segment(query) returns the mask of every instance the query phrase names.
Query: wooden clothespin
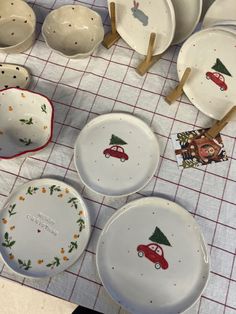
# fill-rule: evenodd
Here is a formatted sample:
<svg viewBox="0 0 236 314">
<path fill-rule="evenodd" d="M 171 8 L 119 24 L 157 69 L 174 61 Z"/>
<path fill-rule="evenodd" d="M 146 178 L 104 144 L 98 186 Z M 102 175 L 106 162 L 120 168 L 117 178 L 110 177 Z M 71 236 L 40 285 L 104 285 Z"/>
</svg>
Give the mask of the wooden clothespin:
<svg viewBox="0 0 236 314">
<path fill-rule="evenodd" d="M 116 17 L 115 8 L 115 4 L 116 3 L 112 2 L 110 4 L 110 10 L 111 28 L 111 32 L 107 33 L 104 38 L 102 43 L 105 47 L 105 48 L 109 49 L 113 44 L 119 40 L 120 36 L 117 31 L 116 26 Z"/>
<path fill-rule="evenodd" d="M 229 112 L 219 121 L 216 122 L 205 134 L 205 136 L 209 138 L 211 140 L 215 138 L 220 132 L 228 123 L 236 113 L 236 106 L 233 106 Z"/>
<path fill-rule="evenodd" d="M 191 72 L 191 68 L 187 67 L 179 83 L 176 87 L 170 94 L 165 97 L 165 101 L 170 105 L 178 99 L 183 93 L 183 89 L 184 85 L 186 82 Z"/>
<path fill-rule="evenodd" d="M 139 65 L 136 69 L 136 71 L 139 75 L 143 76 L 155 62 L 157 62 L 161 57 L 161 55 L 159 55 L 153 56 L 154 47 L 156 36 L 156 34 L 155 33 L 151 33 L 149 41 L 149 43 L 147 51 L 147 55 L 145 58 Z"/>
</svg>

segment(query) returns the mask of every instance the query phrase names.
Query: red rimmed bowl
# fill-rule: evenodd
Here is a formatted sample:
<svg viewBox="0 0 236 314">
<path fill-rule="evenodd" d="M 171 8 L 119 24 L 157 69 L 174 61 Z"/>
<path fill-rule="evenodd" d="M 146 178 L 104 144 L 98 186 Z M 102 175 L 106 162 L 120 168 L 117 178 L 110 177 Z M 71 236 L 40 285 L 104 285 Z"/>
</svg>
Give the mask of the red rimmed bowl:
<svg viewBox="0 0 236 314">
<path fill-rule="evenodd" d="M 25 154 L 30 155 L 44 148 L 50 141 L 52 137 L 53 125 L 53 118 L 54 112 L 52 104 L 48 98 L 42 95 L 26 90 L 15 88 L 10 88 L 0 91 L 0 158 L 5 159 L 10 159 Z"/>
</svg>

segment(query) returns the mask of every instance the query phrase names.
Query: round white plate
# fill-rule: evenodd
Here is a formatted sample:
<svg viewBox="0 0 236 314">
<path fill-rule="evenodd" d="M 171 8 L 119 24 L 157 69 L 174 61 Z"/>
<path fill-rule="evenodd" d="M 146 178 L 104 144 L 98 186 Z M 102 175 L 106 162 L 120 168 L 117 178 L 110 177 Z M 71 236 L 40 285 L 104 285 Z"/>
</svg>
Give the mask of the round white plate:
<svg viewBox="0 0 236 314">
<path fill-rule="evenodd" d="M 212 4 L 207 11 L 202 24 L 202 28 L 208 28 L 214 25 L 214 24 L 222 22 L 226 20 L 235 20 L 236 22 L 236 1 L 234 0 L 215 0 Z"/>
<path fill-rule="evenodd" d="M 200 31 L 191 36 L 183 45 L 180 51 L 177 62 L 177 67 L 179 79 L 181 78 L 186 68 L 190 67 L 192 71 L 189 78 L 184 86 L 184 91 L 189 99 L 200 111 L 214 119 L 219 120 L 228 112 L 235 103 L 236 95 L 236 91 L 235 87 L 236 81 L 236 65 L 235 61 L 236 45 L 236 34 L 233 30 L 219 27 L 215 27 Z"/>
<path fill-rule="evenodd" d="M 30 82 L 30 75 L 27 69 L 21 66 L 14 64 L 0 63 L 0 90 L 12 87 L 15 87 L 23 89 L 27 88 Z"/>
<path fill-rule="evenodd" d="M 89 215 L 83 200 L 75 189 L 63 182 L 52 179 L 39 179 L 27 183 L 23 185 L 10 195 L 7 202 L 4 207 L 0 212 L 0 251 L 3 259 L 8 266 L 14 271 L 23 276 L 37 278 L 52 276 L 64 270 L 73 264 L 77 260 L 84 250 L 87 244 L 90 234 L 90 224 Z"/>
<path fill-rule="evenodd" d="M 176 28 L 174 38 L 172 44 L 177 44 L 182 42 L 193 32 L 197 25 L 200 19 L 202 10 L 202 0 L 172 0 L 172 2 L 174 7 L 176 19 Z"/>
<path fill-rule="evenodd" d="M 117 30 L 120 35 L 127 43 L 134 50 L 141 54 L 146 55 L 148 47 L 150 35 L 152 32 L 156 33 L 156 46 L 153 54 L 156 55 L 163 53 L 170 45 L 173 39 L 175 30 L 175 15 L 173 5 L 171 0 L 144 0 L 140 1 L 128 0 L 108 0 L 108 8 L 111 2 L 115 2 L 116 6 L 116 24 Z"/>
<path fill-rule="evenodd" d="M 131 313 L 140 314 L 146 313 L 153 314 L 175 314 L 183 312 L 197 301 L 206 285 L 209 274 L 209 259 L 205 243 L 199 227 L 191 215 L 184 209 L 175 203 L 159 198 L 150 197 L 133 201 L 125 205 L 112 216 L 104 228 L 98 242 L 96 259 L 99 276 L 105 288 L 114 300 Z"/>
<path fill-rule="evenodd" d="M 80 133 L 75 144 L 75 163 L 79 176 L 84 184 L 94 191 L 103 195 L 112 196 L 122 196 L 131 194 L 143 188 L 152 178 L 157 168 L 160 154 L 159 145 L 155 135 L 147 124 L 141 120 L 129 114 L 121 113 L 110 113 L 98 117 L 89 122 Z"/>
</svg>

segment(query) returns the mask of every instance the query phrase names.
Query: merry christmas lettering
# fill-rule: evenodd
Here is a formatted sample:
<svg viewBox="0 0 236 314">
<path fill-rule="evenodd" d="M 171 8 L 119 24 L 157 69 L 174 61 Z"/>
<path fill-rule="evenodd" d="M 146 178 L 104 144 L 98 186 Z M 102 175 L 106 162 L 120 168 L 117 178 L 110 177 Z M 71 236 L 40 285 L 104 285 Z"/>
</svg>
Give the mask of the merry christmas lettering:
<svg viewBox="0 0 236 314">
<path fill-rule="evenodd" d="M 34 216 L 29 214 L 26 216 L 28 220 L 29 220 L 35 223 L 39 228 L 42 228 L 55 236 L 59 235 L 58 234 L 58 231 L 52 228 L 53 225 L 55 225 L 55 221 L 53 220 L 49 217 L 41 213 L 40 213 L 36 216 Z M 42 230 L 38 229 L 38 232 L 42 232 L 40 231 Z"/>
</svg>

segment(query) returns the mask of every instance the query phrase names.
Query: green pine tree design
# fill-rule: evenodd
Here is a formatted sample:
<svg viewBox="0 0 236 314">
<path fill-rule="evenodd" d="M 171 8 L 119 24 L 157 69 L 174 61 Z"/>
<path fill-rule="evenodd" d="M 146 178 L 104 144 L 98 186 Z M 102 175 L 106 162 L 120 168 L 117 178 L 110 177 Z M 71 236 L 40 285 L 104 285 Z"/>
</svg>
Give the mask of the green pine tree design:
<svg viewBox="0 0 236 314">
<path fill-rule="evenodd" d="M 216 71 L 229 76 L 233 76 L 231 74 L 225 66 L 218 57 L 216 60 L 216 62 L 212 68 L 213 69 Z"/>
<path fill-rule="evenodd" d="M 127 143 L 125 141 L 113 134 L 112 135 L 110 141 L 110 145 L 126 145 Z"/>
<path fill-rule="evenodd" d="M 154 233 L 152 235 L 149 239 L 150 241 L 155 242 L 159 244 L 168 245 L 166 246 L 171 246 L 171 245 L 167 238 L 161 230 L 157 227 L 156 226 Z"/>
</svg>

